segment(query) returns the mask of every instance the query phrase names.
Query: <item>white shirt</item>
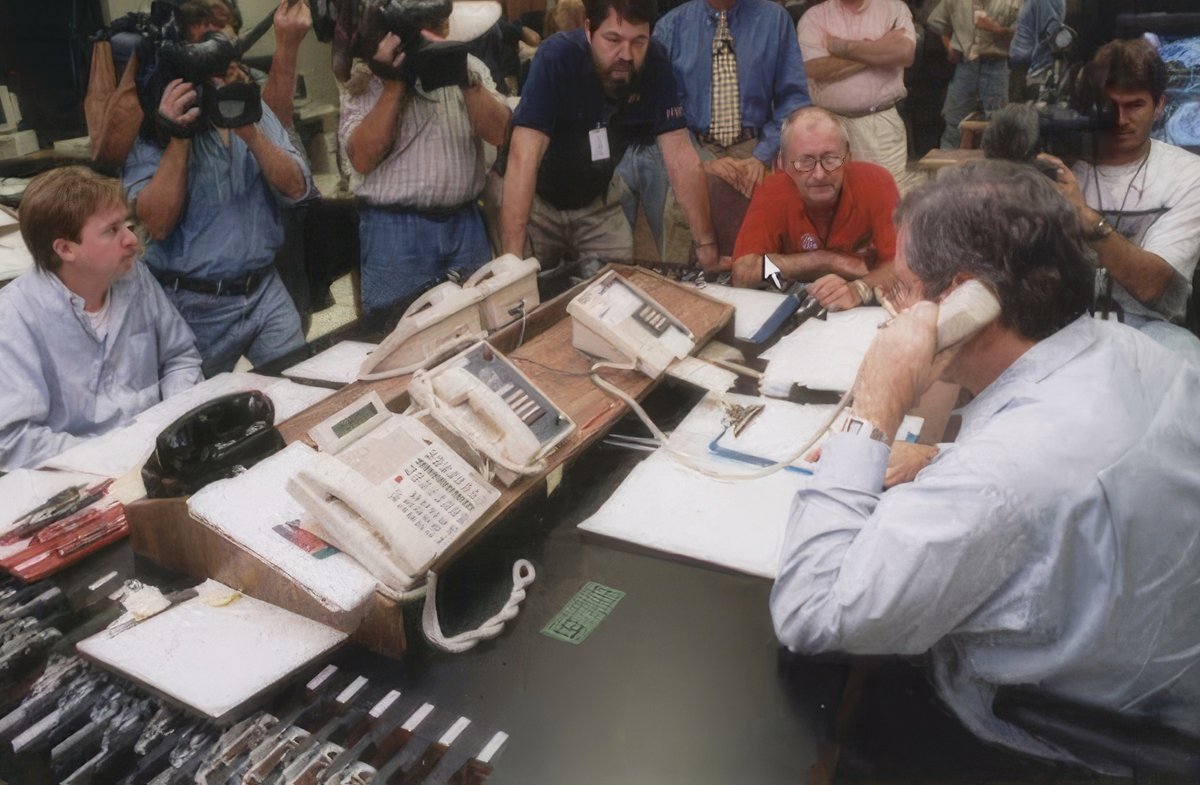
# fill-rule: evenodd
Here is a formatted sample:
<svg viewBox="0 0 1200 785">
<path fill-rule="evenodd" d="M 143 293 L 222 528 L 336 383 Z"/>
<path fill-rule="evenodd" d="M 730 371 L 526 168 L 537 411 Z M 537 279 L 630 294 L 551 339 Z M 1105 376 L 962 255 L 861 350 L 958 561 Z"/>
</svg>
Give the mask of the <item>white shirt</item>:
<svg viewBox="0 0 1200 785">
<path fill-rule="evenodd" d="M 796 650 L 883 654 L 931 654 L 937 691 L 964 723 L 983 738 L 1045 757 L 1070 758 L 990 713 L 996 685 L 1033 685 L 1069 700 L 1139 715 L 1200 735 L 1200 579 L 1200 424 L 1195 404 L 1200 372 L 1134 329 L 1084 316 L 1031 348 L 963 410 L 963 430 L 913 482 L 880 492 L 889 451 L 883 444 L 860 436 L 836 434 L 824 445 L 816 476 L 796 495 L 770 605 L 779 639 Z"/>
<path fill-rule="evenodd" d="M 1156 254 L 1179 273 L 1180 278 L 1152 308 L 1138 302 L 1119 284 L 1113 281 L 1113 297 L 1127 312 L 1151 319 L 1181 322 L 1185 314 L 1193 276 L 1200 253 L 1200 157 L 1181 148 L 1153 139 L 1147 159 L 1119 166 L 1094 166 L 1084 161 L 1076 162 L 1073 170 L 1088 206 L 1100 212 L 1119 233 L 1141 248 Z"/>
</svg>

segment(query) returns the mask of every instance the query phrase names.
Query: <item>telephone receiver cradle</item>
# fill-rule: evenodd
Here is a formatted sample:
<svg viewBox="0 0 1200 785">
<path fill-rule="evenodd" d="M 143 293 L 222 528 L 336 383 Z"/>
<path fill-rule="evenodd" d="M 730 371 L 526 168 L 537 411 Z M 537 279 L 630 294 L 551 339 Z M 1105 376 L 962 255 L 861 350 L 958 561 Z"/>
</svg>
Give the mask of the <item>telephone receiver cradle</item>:
<svg viewBox="0 0 1200 785">
<path fill-rule="evenodd" d="M 436 368 L 415 373 L 409 387 L 411 398 L 445 428 L 495 464 L 497 479 L 510 486 L 519 476 L 539 472 L 544 466 L 542 458 L 574 430 L 574 423 L 527 377 L 499 352 L 485 342 L 479 342 Z"/>
<path fill-rule="evenodd" d="M 536 278 L 541 265 L 536 258 L 521 259 L 513 254 L 505 254 L 484 265 L 472 274 L 463 284 L 463 290 L 477 290 L 481 296 L 479 307 L 481 319 L 486 330 L 494 331 L 528 314 L 541 303 Z"/>
<path fill-rule="evenodd" d="M 434 287 L 422 295 L 407 308 L 393 331 L 365 360 L 359 370 L 358 379 L 368 381 L 390 378 L 408 374 L 454 352 L 469 342 L 478 340 L 486 335 L 480 320 L 479 303 L 484 293 L 477 289 L 463 289 L 453 282 L 447 281 Z"/>
</svg>

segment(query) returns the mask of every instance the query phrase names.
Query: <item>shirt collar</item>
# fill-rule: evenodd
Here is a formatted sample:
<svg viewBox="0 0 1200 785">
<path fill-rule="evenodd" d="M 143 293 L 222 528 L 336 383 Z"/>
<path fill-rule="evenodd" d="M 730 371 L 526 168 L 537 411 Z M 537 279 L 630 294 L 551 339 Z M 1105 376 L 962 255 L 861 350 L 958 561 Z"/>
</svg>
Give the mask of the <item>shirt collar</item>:
<svg viewBox="0 0 1200 785">
<path fill-rule="evenodd" d="M 707 0 L 700 0 L 703 4 L 704 16 L 715 29 L 719 16 L 719 12 L 710 5 Z M 739 0 L 726 12 L 727 24 L 732 25 L 739 15 L 741 8 L 746 4 Z"/>
<path fill-rule="evenodd" d="M 1097 327 L 1090 315 L 1084 314 L 1052 335 L 1036 343 L 1010 366 L 972 401 L 961 409 L 965 423 L 975 420 L 986 420 L 1006 406 L 1013 398 L 1015 393 L 1022 384 L 1037 384 L 1065 365 L 1095 343 L 1098 339 Z"/>
</svg>

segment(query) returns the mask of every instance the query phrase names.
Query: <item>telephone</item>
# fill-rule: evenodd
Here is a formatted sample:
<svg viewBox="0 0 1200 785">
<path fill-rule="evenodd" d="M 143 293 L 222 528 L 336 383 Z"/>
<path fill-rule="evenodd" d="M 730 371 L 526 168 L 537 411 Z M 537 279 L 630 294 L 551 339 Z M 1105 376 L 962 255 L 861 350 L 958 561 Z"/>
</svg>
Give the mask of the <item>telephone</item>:
<svg viewBox="0 0 1200 785">
<path fill-rule="evenodd" d="M 409 385 L 409 392 L 415 402 L 428 411 L 433 418 L 497 466 L 496 477 L 509 486 L 521 475 L 539 472 L 545 467 L 541 459 L 574 430 L 574 423 L 510 361 L 486 342 L 479 342 L 436 368 L 415 373 Z"/>
<path fill-rule="evenodd" d="M 479 302 L 484 294 L 477 288 L 463 289 L 453 282 L 444 282 L 424 293 L 407 308 L 392 333 L 365 360 L 359 370 L 358 380 L 378 380 L 407 374 L 438 360 L 468 343 L 486 336 L 480 320 Z"/>
<path fill-rule="evenodd" d="M 530 313 L 540 302 L 537 283 L 537 273 L 541 268 L 537 258 L 521 259 L 512 254 L 505 254 L 484 265 L 472 274 L 463 285 L 464 290 L 477 290 L 481 296 L 479 307 L 483 325 L 490 331 L 494 331 Z"/>
<path fill-rule="evenodd" d="M 982 283 L 976 279 L 968 279 L 957 287 L 940 302 L 937 323 L 936 354 L 969 338 L 1000 316 L 1001 306 L 994 294 Z"/>
<path fill-rule="evenodd" d="M 573 345 L 585 353 L 615 362 L 633 362 L 641 372 L 652 378 L 658 378 L 672 362 L 688 356 L 695 345 L 692 332 L 645 292 L 611 269 L 589 286 L 568 304 L 567 310 L 573 317 Z"/>
<path fill-rule="evenodd" d="M 287 489 L 314 519 L 313 532 L 360 562 L 387 590 L 400 595 L 414 588 L 438 555 L 483 516 L 501 495 L 418 419 L 403 415 L 392 415 L 340 451 L 336 456 L 318 452 L 310 466 L 288 481 Z"/>
</svg>

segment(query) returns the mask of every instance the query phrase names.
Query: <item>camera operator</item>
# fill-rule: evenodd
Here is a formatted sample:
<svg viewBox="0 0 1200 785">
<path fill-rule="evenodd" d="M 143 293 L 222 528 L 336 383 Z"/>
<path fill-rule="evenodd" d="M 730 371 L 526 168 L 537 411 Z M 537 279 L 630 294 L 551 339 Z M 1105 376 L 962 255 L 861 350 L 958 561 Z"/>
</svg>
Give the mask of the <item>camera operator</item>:
<svg viewBox="0 0 1200 785">
<path fill-rule="evenodd" d="M 272 264 L 283 237 L 279 206 L 295 204 L 312 190 L 311 173 L 270 107 L 264 104 L 240 64 L 234 61 L 220 74 L 201 80 L 172 79 L 163 90 L 154 122 L 159 133 L 140 135 L 126 161 L 123 181 L 150 238 L 144 259 L 196 336 L 206 377 L 232 369 L 243 353 L 257 366 L 304 345 L 299 315 Z M 196 27 L 188 28 L 188 37 L 214 35 Z M 229 106 L 241 108 L 238 116 L 227 116 Z"/>
<path fill-rule="evenodd" d="M 1081 74 L 1077 100 L 1083 107 L 1111 105 L 1115 121 L 1112 128 L 1096 132 L 1093 160 L 1079 160 L 1070 170 L 1058 158 L 1043 156 L 1056 164 L 1059 188 L 1075 208 L 1087 239 L 1098 255 L 1097 312 L 1118 318 L 1200 365 L 1200 339 L 1182 327 L 1200 249 L 1200 157 L 1173 145 L 1150 139 L 1151 127 L 1164 108 L 1167 76 L 1165 64 L 1152 46 L 1144 40 L 1119 40 L 1103 45 Z"/>
<path fill-rule="evenodd" d="M 478 202 L 484 183 L 483 140 L 496 146 L 503 143 L 510 115 L 485 65 L 460 46 L 440 44 L 449 30 L 450 0 L 395 0 L 377 17 L 375 34 L 383 33 L 368 66 L 356 65 L 342 90 L 340 136 L 353 170 L 351 188 L 366 203 L 360 209 L 361 275 L 362 307 L 367 316 L 380 315 L 390 307 L 417 294 L 428 282 L 443 278 L 450 268 L 467 274 L 492 258 Z M 407 41 L 393 27 L 407 28 Z"/>
</svg>

